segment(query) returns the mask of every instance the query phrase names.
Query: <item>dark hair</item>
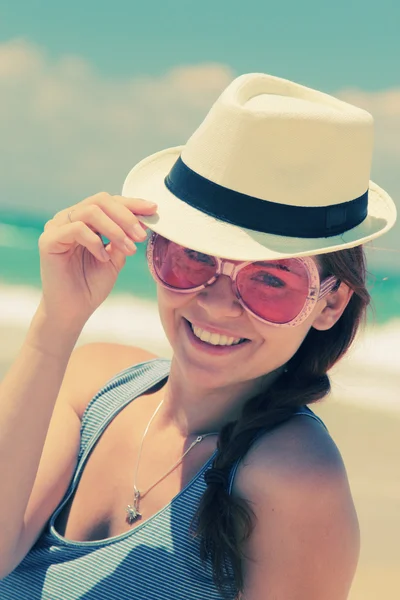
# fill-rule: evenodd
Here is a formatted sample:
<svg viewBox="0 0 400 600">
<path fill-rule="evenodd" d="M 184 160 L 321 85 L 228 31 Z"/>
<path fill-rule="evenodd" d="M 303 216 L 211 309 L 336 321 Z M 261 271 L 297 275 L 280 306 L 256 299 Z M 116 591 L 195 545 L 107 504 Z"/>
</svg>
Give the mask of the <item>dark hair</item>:
<svg viewBox="0 0 400 600">
<path fill-rule="evenodd" d="M 311 328 L 300 347 L 287 364 L 288 372 L 283 374 L 263 393 L 247 401 L 238 420 L 226 424 L 220 432 L 217 444 L 218 451 L 212 466 L 228 475 L 235 462 L 244 457 L 257 433 L 271 429 L 289 418 L 298 407 L 318 401 L 330 393 L 330 382 L 327 372 L 349 349 L 361 324 L 365 326 L 367 309 L 371 299 L 366 284 L 366 261 L 363 246 L 321 255 L 317 258 L 323 270 L 323 276 L 335 275 L 353 290 L 353 294 L 343 313 L 335 325 L 324 332 Z M 200 556 L 203 562 L 211 561 L 214 583 L 224 598 L 243 592 L 243 542 L 249 537 L 254 526 L 254 514 L 246 502 L 229 494 L 225 486 L 210 483 L 203 495 L 192 523 L 194 534 L 200 541 Z"/>
</svg>

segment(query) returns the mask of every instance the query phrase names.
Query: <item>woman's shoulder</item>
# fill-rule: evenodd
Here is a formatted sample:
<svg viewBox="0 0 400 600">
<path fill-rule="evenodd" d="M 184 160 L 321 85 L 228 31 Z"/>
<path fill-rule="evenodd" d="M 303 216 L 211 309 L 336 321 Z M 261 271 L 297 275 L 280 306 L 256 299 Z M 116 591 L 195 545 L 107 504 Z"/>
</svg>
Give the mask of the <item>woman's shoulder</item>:
<svg viewBox="0 0 400 600">
<path fill-rule="evenodd" d="M 358 520 L 344 465 L 339 451 L 326 429 L 314 419 L 295 417 L 260 438 L 251 449 L 239 468 L 234 482 L 233 493 L 246 501 L 254 513 L 256 526 L 245 547 L 245 555 L 255 560 L 246 561 L 247 584 L 255 594 L 264 590 L 267 581 L 269 590 L 283 597 L 293 596 L 298 589 L 310 590 L 306 597 L 318 598 L 327 588 L 334 594 L 328 597 L 345 598 L 343 590 L 348 588 L 354 575 L 360 551 L 360 533 Z"/>
<path fill-rule="evenodd" d="M 109 342 L 93 342 L 84 344 L 75 349 L 72 358 L 75 364 L 74 373 L 74 382 L 70 382 L 77 388 L 75 393 L 70 394 L 71 402 L 76 413 L 82 418 L 88 403 L 104 385 L 119 373 L 133 365 L 158 358 L 155 354 L 139 347 Z"/>
<path fill-rule="evenodd" d="M 261 435 L 246 454 L 246 459 L 239 465 L 233 486 L 233 493 L 256 495 L 275 490 L 278 496 L 283 489 L 286 493 L 290 490 L 294 494 L 305 486 L 311 488 L 320 486 L 323 481 L 340 482 L 347 481 L 347 476 L 341 453 L 324 425 L 316 420 L 299 415 L 296 415 L 278 427 Z"/>
</svg>

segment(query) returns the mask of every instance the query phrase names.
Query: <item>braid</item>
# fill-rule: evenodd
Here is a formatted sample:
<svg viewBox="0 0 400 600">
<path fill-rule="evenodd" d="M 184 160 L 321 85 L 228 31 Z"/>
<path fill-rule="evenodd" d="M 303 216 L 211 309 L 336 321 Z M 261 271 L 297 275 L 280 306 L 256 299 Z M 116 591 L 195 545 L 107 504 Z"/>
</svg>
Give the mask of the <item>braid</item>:
<svg viewBox="0 0 400 600">
<path fill-rule="evenodd" d="M 352 343 L 370 300 L 370 296 L 363 283 L 365 276 L 365 256 L 359 247 L 320 257 L 323 265 L 353 289 L 354 293 L 343 314 L 333 327 L 326 331 L 321 331 L 311 328 L 301 346 L 288 363 L 288 372 L 283 374 L 265 391 L 247 401 L 238 420 L 227 423 L 220 432 L 217 444 L 217 453 L 212 466 L 228 478 L 235 463 L 243 458 L 258 434 L 271 430 L 289 419 L 299 407 L 316 402 L 329 394 L 331 387 L 327 372 L 346 352 Z M 222 597 L 231 600 L 244 590 L 242 564 L 244 559 L 243 548 L 254 527 L 254 512 L 243 499 L 231 496 L 227 487 L 210 480 L 200 502 L 192 523 L 193 536 L 200 538 L 200 557 L 203 562 L 210 560 L 212 566 L 213 580 Z M 341 255 L 336 262 L 334 257 Z"/>
<path fill-rule="evenodd" d="M 196 536 L 200 536 L 200 557 L 203 562 L 211 558 L 215 584 L 225 598 L 231 598 L 234 591 L 243 589 L 243 578 L 242 569 L 237 568 L 232 570 L 232 565 L 240 565 L 244 557 L 242 551 L 244 542 L 251 534 L 254 524 L 254 514 L 245 501 L 230 494 L 227 488 L 220 485 L 209 485 L 202 497 L 195 517 L 197 521 Z M 254 397 L 247 402 L 238 421 L 226 424 L 221 430 L 217 445 L 217 454 L 212 466 L 229 474 L 236 462 L 241 459 L 250 447 L 255 436 L 260 432 L 267 432 L 290 418 L 297 408 L 305 404 L 305 400 L 318 399 L 329 393 L 330 385 L 328 376 L 316 377 L 314 383 L 304 381 L 302 386 L 296 378 L 283 374 L 271 386 L 266 393 Z M 224 554 L 218 551 L 224 547 Z"/>
</svg>

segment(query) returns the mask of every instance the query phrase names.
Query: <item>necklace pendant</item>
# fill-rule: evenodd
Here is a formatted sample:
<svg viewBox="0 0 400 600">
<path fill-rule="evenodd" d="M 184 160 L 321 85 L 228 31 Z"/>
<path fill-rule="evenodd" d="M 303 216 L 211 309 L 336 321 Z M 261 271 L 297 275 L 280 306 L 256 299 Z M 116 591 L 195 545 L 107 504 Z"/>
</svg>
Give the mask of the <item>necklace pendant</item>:
<svg viewBox="0 0 400 600">
<path fill-rule="evenodd" d="M 137 519 L 142 516 L 139 512 L 138 510 L 139 506 L 139 502 L 141 494 L 139 490 L 134 485 L 134 500 L 133 505 L 128 505 L 126 509 L 127 515 L 128 513 L 127 520 L 129 524 L 131 524 Z"/>
<path fill-rule="evenodd" d="M 142 516 L 138 511 L 135 505 L 128 505 L 126 509 L 127 515 L 127 520 L 129 524 L 131 524 L 140 517 Z"/>
</svg>

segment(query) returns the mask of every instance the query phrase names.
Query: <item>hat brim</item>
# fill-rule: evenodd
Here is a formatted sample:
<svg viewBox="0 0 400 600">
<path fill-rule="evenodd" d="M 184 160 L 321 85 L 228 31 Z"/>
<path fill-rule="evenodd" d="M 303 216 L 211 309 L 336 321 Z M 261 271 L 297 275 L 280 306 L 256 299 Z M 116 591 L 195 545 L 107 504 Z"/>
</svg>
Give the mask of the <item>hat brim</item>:
<svg viewBox="0 0 400 600">
<path fill-rule="evenodd" d="M 156 202 L 158 206 L 157 213 L 152 216 L 138 216 L 139 220 L 150 229 L 179 244 L 204 253 L 233 260 L 261 260 L 321 254 L 349 248 L 366 243 L 386 233 L 396 222 L 396 208 L 394 202 L 388 194 L 374 182 L 370 181 L 368 206 L 368 215 L 362 223 L 338 236 L 319 238 L 294 238 L 259 232 L 225 222 L 195 209 L 172 194 L 164 184 L 164 179 L 182 152 L 183 145 L 158 152 L 146 158 L 133 167 L 123 185 L 122 195 L 126 197 L 141 198 Z"/>
</svg>

